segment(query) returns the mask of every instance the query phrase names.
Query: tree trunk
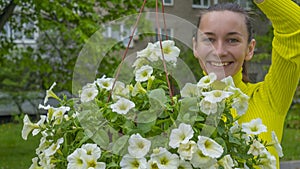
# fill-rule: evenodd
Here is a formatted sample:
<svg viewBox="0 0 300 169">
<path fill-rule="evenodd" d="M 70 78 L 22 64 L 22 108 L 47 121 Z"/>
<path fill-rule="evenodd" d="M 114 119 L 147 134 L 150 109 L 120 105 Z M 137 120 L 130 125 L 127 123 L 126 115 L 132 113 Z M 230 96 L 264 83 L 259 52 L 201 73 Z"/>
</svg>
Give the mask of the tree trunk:
<svg viewBox="0 0 300 169">
<path fill-rule="evenodd" d="M 10 2 L 4 9 L 0 16 L 0 33 L 3 29 L 5 24 L 12 15 L 14 10 L 16 6 L 16 2 L 15 4 L 13 0 L 10 1 Z"/>
</svg>

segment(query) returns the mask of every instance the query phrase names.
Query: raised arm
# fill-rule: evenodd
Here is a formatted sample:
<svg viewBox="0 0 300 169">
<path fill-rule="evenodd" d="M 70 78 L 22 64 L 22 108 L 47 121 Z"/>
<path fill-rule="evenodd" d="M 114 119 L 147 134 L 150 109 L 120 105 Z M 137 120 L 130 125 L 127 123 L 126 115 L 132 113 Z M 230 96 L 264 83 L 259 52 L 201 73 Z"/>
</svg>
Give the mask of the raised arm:
<svg viewBox="0 0 300 169">
<path fill-rule="evenodd" d="M 260 3 L 256 5 L 263 11 L 270 20 L 274 28 L 274 38 L 272 44 L 272 63 L 269 71 L 265 78 L 264 83 L 262 89 L 261 87 L 262 96 L 265 100 L 267 104 L 271 104 L 275 112 L 286 114 L 292 101 L 297 85 L 299 81 L 300 73 L 300 8 L 297 4 L 290 0 L 264 0 Z"/>
</svg>

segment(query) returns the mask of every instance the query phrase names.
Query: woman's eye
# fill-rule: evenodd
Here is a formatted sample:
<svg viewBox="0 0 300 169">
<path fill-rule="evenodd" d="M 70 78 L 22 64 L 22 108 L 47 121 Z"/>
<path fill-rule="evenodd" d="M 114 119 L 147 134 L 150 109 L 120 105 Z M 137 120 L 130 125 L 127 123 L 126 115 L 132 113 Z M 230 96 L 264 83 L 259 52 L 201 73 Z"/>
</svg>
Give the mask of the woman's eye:
<svg viewBox="0 0 300 169">
<path fill-rule="evenodd" d="M 237 39 L 231 38 L 233 39 L 229 39 L 228 42 L 231 43 L 236 43 L 240 41 Z"/>
</svg>

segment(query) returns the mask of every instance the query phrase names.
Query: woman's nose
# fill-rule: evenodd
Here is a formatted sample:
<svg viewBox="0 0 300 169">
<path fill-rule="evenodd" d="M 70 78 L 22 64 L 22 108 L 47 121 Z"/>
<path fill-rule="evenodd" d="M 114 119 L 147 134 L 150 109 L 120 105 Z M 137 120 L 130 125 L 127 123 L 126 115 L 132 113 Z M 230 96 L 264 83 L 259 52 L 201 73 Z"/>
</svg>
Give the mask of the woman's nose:
<svg viewBox="0 0 300 169">
<path fill-rule="evenodd" d="M 218 42 L 214 44 L 214 48 L 215 54 L 219 56 L 219 57 L 226 56 L 227 55 L 227 51 L 226 46 L 223 42 L 219 41 Z"/>
</svg>

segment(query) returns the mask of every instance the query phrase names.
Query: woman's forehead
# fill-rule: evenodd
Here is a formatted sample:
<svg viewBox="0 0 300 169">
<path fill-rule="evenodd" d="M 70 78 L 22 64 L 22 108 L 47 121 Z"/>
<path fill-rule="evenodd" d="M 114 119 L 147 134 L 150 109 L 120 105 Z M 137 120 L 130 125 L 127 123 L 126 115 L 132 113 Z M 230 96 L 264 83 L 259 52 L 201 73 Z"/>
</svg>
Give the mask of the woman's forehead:
<svg viewBox="0 0 300 169">
<path fill-rule="evenodd" d="M 207 13 L 202 16 L 199 28 L 202 32 L 207 32 L 205 31 L 212 32 L 229 32 L 227 31 L 234 32 L 240 32 L 241 34 L 246 33 L 247 35 L 247 28 L 245 20 L 245 16 L 239 13 L 225 10 L 226 11 L 212 11 Z"/>
</svg>

